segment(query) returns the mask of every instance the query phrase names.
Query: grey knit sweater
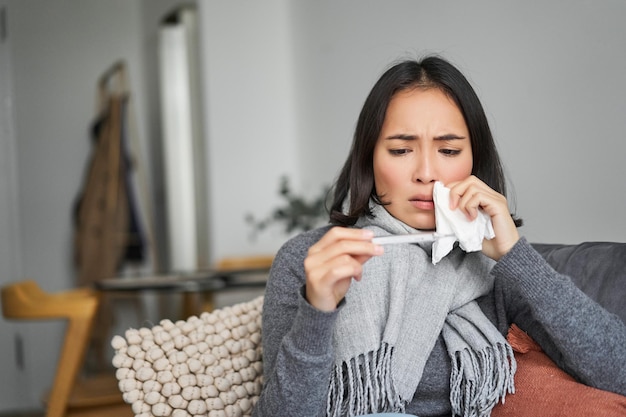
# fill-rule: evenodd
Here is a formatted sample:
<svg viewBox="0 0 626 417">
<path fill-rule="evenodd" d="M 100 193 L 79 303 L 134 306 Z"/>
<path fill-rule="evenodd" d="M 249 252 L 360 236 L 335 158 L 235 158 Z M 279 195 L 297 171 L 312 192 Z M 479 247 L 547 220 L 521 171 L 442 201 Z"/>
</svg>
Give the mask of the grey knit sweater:
<svg viewBox="0 0 626 417">
<path fill-rule="evenodd" d="M 493 268 L 495 283 L 493 291 L 477 301 L 485 314 L 504 335 L 513 322 L 531 335 L 560 367 L 585 384 L 626 396 L 626 325 L 616 316 L 609 313 L 579 290 L 568 277 L 557 274 L 523 237 Z M 263 310 L 263 336 L 264 388 L 253 413 L 254 417 L 320 417 L 325 415 L 328 388 L 333 362 L 332 338 L 335 321 L 341 305 L 333 312 L 322 312 L 309 305 L 303 295 L 305 276 L 303 262 L 309 247 L 322 237 L 329 227 L 324 227 L 298 236 L 287 242 L 277 254 L 270 273 Z M 440 336 L 427 361 L 422 379 L 406 412 L 422 417 L 431 416 L 450 416 L 451 410 L 449 401 L 450 359 Z"/>
</svg>

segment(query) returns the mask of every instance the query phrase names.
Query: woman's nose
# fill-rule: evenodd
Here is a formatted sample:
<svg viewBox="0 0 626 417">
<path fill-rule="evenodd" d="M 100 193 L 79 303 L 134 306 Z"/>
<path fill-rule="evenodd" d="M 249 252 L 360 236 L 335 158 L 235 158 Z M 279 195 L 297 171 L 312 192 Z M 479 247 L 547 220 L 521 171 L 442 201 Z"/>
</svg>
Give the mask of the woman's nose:
<svg viewBox="0 0 626 417">
<path fill-rule="evenodd" d="M 433 164 L 428 155 L 422 155 L 417 159 L 414 176 L 416 182 L 429 183 L 435 181 L 435 176 Z"/>
</svg>

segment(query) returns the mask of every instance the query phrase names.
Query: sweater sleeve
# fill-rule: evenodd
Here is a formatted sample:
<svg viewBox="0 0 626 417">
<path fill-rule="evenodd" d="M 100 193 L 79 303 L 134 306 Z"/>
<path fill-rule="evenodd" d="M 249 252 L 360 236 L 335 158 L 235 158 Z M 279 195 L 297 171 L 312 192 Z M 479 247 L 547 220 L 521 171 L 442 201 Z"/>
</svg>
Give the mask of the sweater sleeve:
<svg viewBox="0 0 626 417">
<path fill-rule="evenodd" d="M 604 390 L 626 395 L 626 326 L 619 317 L 607 311 L 581 291 L 569 277 L 557 273 L 523 237 L 494 267 L 492 271 L 496 278 L 495 290 L 504 301 L 508 321 L 515 323 L 529 334 L 560 367 L 583 383 Z"/>
<path fill-rule="evenodd" d="M 263 309 L 262 334 L 264 377 L 264 384 L 262 392 L 253 412 L 254 417 L 308 416 L 315 417 L 325 415 L 327 394 L 332 368 L 333 351 L 332 346 L 332 338 L 337 312 L 323 312 L 316 309 L 307 302 L 303 294 L 303 288 L 305 281 L 303 262 L 306 251 L 312 242 L 309 234 L 295 239 L 284 245 L 278 253 L 272 266 L 266 290 Z"/>
</svg>

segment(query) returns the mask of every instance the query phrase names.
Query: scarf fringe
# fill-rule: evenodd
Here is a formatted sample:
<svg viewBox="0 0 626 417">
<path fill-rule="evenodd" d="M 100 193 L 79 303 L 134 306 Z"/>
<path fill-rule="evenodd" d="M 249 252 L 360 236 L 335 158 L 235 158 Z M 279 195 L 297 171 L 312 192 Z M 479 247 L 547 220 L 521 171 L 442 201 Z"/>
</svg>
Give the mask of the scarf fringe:
<svg viewBox="0 0 626 417">
<path fill-rule="evenodd" d="M 500 398 L 504 404 L 506 393 L 515 393 L 514 382 L 514 375 L 517 367 L 512 348 L 508 343 L 499 343 L 489 346 L 478 352 L 467 349 L 457 352 L 452 358 L 452 371 L 450 381 L 450 400 L 454 416 L 471 417 L 489 417 L 492 410 Z"/>
<path fill-rule="evenodd" d="M 378 350 L 362 354 L 345 362 L 335 365 L 331 378 L 327 406 L 327 416 L 332 417 L 346 416 L 350 417 L 379 412 L 395 412 L 402 413 L 405 409 L 405 405 L 396 392 L 393 382 L 391 367 L 393 347 L 383 342 Z"/>
</svg>

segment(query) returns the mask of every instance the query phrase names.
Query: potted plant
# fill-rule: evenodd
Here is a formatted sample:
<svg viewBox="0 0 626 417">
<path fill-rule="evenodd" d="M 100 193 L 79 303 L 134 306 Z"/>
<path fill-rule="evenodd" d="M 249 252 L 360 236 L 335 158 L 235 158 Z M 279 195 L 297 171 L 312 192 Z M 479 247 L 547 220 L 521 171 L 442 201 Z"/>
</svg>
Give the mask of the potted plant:
<svg viewBox="0 0 626 417">
<path fill-rule="evenodd" d="M 319 194 L 310 201 L 292 191 L 288 176 L 280 177 L 279 194 L 284 203 L 272 210 L 270 214 L 263 218 L 257 220 L 250 212 L 246 216 L 246 222 L 252 227 L 252 237 L 255 238 L 258 234 L 272 225 L 277 224 L 282 225 L 284 233 L 288 234 L 310 230 L 320 225 L 323 221 L 328 220 L 328 213 L 327 204 L 329 197 L 330 188 L 325 186 Z"/>
</svg>

